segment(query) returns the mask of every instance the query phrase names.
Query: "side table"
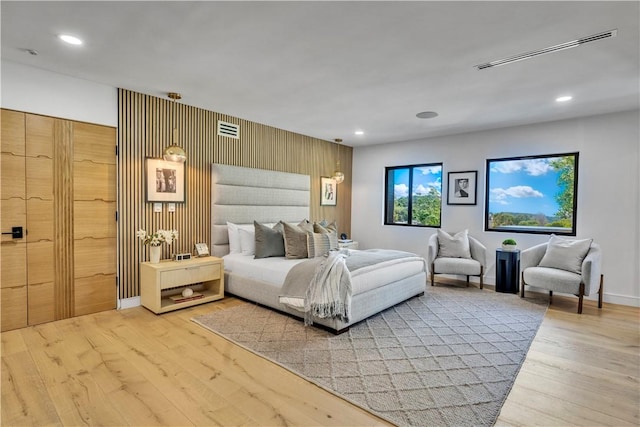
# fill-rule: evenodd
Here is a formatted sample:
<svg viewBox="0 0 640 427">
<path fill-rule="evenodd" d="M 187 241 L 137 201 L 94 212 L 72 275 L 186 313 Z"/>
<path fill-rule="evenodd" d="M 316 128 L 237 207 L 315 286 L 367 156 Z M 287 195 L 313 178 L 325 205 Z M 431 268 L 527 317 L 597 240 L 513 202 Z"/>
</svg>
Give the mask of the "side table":
<svg viewBox="0 0 640 427">
<path fill-rule="evenodd" d="M 511 293 L 519 293 L 520 258 L 520 250 L 509 251 L 501 249 L 496 249 L 496 281 L 495 288 L 496 292 Z"/>
</svg>

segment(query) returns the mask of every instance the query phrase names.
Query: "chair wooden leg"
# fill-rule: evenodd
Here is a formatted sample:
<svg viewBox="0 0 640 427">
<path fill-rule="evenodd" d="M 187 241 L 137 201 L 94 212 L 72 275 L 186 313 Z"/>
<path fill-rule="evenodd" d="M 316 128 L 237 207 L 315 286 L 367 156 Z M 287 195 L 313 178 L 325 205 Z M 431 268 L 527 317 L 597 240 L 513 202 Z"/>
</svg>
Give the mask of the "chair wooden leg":
<svg viewBox="0 0 640 427">
<path fill-rule="evenodd" d="M 549 291 L 549 304 L 551 305 L 552 303 L 553 291 Z"/>
<path fill-rule="evenodd" d="M 525 296 L 525 287 L 524 276 L 524 272 L 522 272 L 521 279 L 521 289 L 520 294 L 521 298 L 524 298 Z"/>
<path fill-rule="evenodd" d="M 480 277 L 480 288 L 482 291 L 483 287 L 483 266 L 481 266 Z"/>
<path fill-rule="evenodd" d="M 466 278 L 466 286 L 469 287 L 469 275 L 467 275 Z"/>
<path fill-rule="evenodd" d="M 578 312 L 578 314 L 582 314 L 583 303 L 584 289 L 584 283 L 580 283 L 579 292 Z"/>
<path fill-rule="evenodd" d="M 431 279 L 431 286 L 434 286 L 434 264 L 432 264 L 431 267 L 430 277 Z"/>
<path fill-rule="evenodd" d="M 600 309 L 602 308 L 603 300 L 603 276 L 601 273 L 600 281 L 600 285 L 598 293 L 598 308 Z"/>
</svg>

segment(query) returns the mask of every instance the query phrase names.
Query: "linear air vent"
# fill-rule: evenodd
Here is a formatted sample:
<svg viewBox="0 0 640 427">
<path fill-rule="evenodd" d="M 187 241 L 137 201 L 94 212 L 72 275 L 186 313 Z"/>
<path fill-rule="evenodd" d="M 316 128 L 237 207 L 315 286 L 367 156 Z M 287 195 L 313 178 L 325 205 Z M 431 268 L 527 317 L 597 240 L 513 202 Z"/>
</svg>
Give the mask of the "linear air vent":
<svg viewBox="0 0 640 427">
<path fill-rule="evenodd" d="M 236 124 L 231 123 L 218 120 L 217 125 L 217 135 L 220 136 L 231 137 L 229 138 L 239 139 L 240 130 L 240 126 Z"/>
<path fill-rule="evenodd" d="M 612 30 L 592 35 L 575 40 L 534 51 L 516 55 L 511 57 L 505 58 L 474 66 L 476 69 L 481 70 L 491 68 L 533 58 L 537 56 L 543 55 L 556 52 L 563 50 L 580 46 L 584 44 L 617 36 L 617 29 Z"/>
</svg>

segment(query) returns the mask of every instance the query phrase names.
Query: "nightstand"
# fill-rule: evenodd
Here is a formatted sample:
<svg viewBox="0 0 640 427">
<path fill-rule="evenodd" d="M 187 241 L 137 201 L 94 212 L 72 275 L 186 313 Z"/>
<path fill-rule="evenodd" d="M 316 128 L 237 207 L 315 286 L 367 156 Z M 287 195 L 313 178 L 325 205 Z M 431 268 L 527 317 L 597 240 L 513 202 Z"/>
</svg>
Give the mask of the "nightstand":
<svg viewBox="0 0 640 427">
<path fill-rule="evenodd" d="M 342 248 L 351 249 L 358 249 L 359 245 L 360 244 L 356 241 L 351 241 L 349 242 L 343 242 L 345 243 L 339 242 L 338 244 L 339 248 L 344 249 Z"/>
<path fill-rule="evenodd" d="M 166 260 L 159 263 L 142 262 L 140 268 L 141 304 L 153 312 L 157 314 L 221 299 L 224 297 L 224 274 L 223 259 L 215 257 L 203 257 L 179 261 Z M 195 293 L 190 297 L 182 297 L 182 291 L 186 288 L 191 288 Z"/>
</svg>

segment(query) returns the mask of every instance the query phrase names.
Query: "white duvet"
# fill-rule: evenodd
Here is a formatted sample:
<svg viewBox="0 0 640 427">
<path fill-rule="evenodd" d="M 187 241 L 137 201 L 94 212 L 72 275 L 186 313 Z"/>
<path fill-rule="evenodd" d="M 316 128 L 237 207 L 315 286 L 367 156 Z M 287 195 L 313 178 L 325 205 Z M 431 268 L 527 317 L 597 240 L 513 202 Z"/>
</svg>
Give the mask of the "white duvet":
<svg viewBox="0 0 640 427">
<path fill-rule="evenodd" d="M 304 259 L 287 259 L 283 257 L 274 257 L 259 259 L 254 259 L 253 255 L 236 254 L 228 254 L 223 257 L 225 271 L 241 276 L 264 282 L 280 287 L 282 286 L 289 270 L 295 265 L 306 260 Z M 416 256 L 416 257 L 396 259 L 361 268 L 351 273 L 353 293 L 355 295 L 398 280 L 426 271 L 426 265 L 423 258 Z"/>
</svg>

